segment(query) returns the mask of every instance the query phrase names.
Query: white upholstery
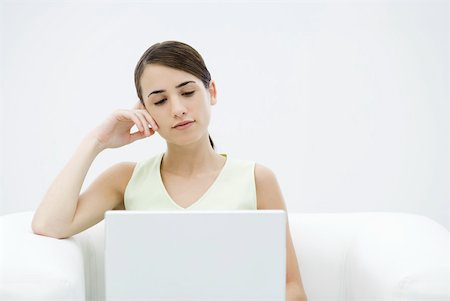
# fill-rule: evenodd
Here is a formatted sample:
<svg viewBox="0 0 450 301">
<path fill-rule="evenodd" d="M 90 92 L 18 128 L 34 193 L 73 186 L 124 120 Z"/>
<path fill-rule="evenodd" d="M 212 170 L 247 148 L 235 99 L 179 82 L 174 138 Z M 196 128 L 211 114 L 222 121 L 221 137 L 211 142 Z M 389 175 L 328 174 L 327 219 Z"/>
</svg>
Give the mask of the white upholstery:
<svg viewBox="0 0 450 301">
<path fill-rule="evenodd" d="M 290 228 L 296 250 L 304 285 L 309 301 L 345 300 L 378 301 L 396 300 L 409 301 L 450 301 L 450 233 L 444 227 L 426 217 L 411 214 L 391 213 L 319 213 L 309 214 L 289 213 Z M 71 238 L 61 240 L 35 235 L 31 231 L 32 211 L 0 216 L 0 300 L 104 300 L 103 241 L 103 222 Z"/>
</svg>

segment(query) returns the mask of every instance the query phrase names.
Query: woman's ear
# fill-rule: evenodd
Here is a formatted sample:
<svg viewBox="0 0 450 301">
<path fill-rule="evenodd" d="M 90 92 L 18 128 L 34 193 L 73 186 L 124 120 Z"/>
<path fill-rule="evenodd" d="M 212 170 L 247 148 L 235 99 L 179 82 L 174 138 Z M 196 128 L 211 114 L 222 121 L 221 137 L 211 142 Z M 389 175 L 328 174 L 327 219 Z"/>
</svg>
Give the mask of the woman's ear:
<svg viewBox="0 0 450 301">
<path fill-rule="evenodd" d="M 217 95 L 216 84 L 214 80 L 211 80 L 209 86 L 208 91 L 209 89 L 210 99 L 210 103 L 211 105 L 215 105 L 217 102 Z"/>
</svg>

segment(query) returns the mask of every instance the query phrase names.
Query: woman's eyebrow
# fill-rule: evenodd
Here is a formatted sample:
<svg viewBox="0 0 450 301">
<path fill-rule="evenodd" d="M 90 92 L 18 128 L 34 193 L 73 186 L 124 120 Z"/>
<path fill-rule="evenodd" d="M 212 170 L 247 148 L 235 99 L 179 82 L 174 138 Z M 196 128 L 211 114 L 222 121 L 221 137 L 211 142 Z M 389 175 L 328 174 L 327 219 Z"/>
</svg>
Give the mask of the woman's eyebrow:
<svg viewBox="0 0 450 301">
<path fill-rule="evenodd" d="M 175 88 L 179 88 L 186 85 L 190 83 L 195 83 L 195 81 L 186 81 L 184 82 L 183 82 L 177 85 Z M 152 92 L 146 97 L 150 97 L 150 95 L 155 94 L 166 92 L 166 90 L 156 90 Z"/>
</svg>

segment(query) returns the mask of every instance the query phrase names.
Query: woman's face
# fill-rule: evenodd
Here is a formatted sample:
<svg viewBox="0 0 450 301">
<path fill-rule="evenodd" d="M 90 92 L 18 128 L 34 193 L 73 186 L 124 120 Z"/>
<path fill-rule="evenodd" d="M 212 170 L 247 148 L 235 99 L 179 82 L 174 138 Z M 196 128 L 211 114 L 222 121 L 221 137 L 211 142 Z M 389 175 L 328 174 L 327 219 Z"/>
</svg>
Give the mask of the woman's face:
<svg viewBox="0 0 450 301">
<path fill-rule="evenodd" d="M 145 107 L 156 122 L 159 128 L 158 133 L 169 143 L 180 145 L 185 145 L 199 140 L 207 134 L 210 117 L 210 106 L 216 104 L 216 91 L 215 84 L 212 80 L 209 89 L 205 88 L 201 80 L 189 73 L 161 65 L 155 64 L 150 64 L 145 67 L 140 80 L 142 95 Z"/>
</svg>

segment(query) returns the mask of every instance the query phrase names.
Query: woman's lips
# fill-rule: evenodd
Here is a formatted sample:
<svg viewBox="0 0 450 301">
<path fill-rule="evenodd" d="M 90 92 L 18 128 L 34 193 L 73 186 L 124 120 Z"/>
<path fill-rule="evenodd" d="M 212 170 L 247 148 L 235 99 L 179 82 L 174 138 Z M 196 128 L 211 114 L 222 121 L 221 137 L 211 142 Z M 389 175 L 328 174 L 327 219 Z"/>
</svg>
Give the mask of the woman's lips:
<svg viewBox="0 0 450 301">
<path fill-rule="evenodd" d="M 174 129 L 182 130 L 183 129 L 189 128 L 194 122 L 195 121 L 185 121 L 187 122 L 183 122 L 178 125 L 175 126 Z"/>
</svg>

